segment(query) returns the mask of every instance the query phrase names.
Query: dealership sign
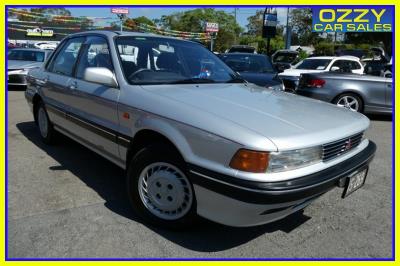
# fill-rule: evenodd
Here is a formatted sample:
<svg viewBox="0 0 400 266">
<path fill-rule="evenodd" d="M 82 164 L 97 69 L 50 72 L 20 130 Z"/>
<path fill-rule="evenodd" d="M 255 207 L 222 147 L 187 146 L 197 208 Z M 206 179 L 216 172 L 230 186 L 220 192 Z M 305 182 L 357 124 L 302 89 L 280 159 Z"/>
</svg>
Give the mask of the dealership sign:
<svg viewBox="0 0 400 266">
<path fill-rule="evenodd" d="M 26 36 L 35 37 L 53 37 L 54 35 L 54 34 L 53 30 L 45 30 L 40 28 L 37 28 L 33 29 L 27 29 Z"/>
<path fill-rule="evenodd" d="M 208 32 L 218 32 L 219 30 L 219 24 L 217 23 L 210 22 L 206 22 L 205 25 L 205 31 Z"/>
<path fill-rule="evenodd" d="M 111 13 L 116 14 L 129 14 L 129 9 L 127 8 L 111 8 Z"/>
<path fill-rule="evenodd" d="M 272 8 L 266 8 L 264 13 L 263 16 L 263 20 L 262 37 L 264 38 L 268 38 L 268 39 L 272 38 L 276 36 L 276 29 L 278 21 L 276 9 Z"/>
<path fill-rule="evenodd" d="M 312 21 L 312 30 L 315 32 L 392 32 L 392 23 L 393 11 L 392 9 L 378 8 L 326 8 L 313 8 Z"/>
</svg>

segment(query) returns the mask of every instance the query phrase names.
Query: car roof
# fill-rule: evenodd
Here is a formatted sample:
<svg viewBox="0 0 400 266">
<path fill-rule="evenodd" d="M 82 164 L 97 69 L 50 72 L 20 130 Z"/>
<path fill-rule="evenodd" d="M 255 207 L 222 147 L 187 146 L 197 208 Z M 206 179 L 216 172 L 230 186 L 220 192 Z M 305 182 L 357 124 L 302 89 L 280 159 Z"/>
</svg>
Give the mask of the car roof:
<svg viewBox="0 0 400 266">
<path fill-rule="evenodd" d="M 255 49 L 255 47 L 248 45 L 232 45 L 231 48 L 250 48 Z"/>
<path fill-rule="evenodd" d="M 182 39 L 174 37 L 166 36 L 157 34 L 149 33 L 134 32 L 118 31 L 112 31 L 98 30 L 95 30 L 91 31 L 87 31 L 71 34 L 67 36 L 67 38 L 69 37 L 87 35 L 94 34 L 98 34 L 103 35 L 109 37 L 122 36 L 143 37 L 153 37 L 169 39 L 178 40 L 199 44 L 200 43 L 194 41 Z"/>
<path fill-rule="evenodd" d="M 260 57 L 262 56 L 267 57 L 267 55 L 263 54 L 246 53 L 244 52 L 236 52 L 234 53 L 224 53 L 219 55 L 222 56 L 233 56 L 237 55 L 250 56 L 255 56 Z"/>
<path fill-rule="evenodd" d="M 285 49 L 280 49 L 282 50 L 278 50 L 273 54 L 280 53 L 282 52 L 283 53 L 288 53 L 299 54 L 299 52 L 297 51 Z"/>
<path fill-rule="evenodd" d="M 327 59 L 331 60 L 336 59 L 346 59 L 350 60 L 359 61 L 359 58 L 354 56 L 316 56 L 314 57 L 310 57 L 305 59 L 305 60 L 310 59 Z"/>
</svg>

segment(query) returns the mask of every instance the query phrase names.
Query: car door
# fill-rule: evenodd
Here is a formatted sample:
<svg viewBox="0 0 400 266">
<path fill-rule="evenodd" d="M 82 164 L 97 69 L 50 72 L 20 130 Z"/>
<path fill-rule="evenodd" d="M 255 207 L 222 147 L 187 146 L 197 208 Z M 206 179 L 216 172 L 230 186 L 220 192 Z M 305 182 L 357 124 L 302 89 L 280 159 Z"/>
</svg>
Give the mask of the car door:
<svg viewBox="0 0 400 266">
<path fill-rule="evenodd" d="M 119 153 L 118 146 L 116 142 L 116 133 L 119 128 L 119 124 L 117 112 L 117 104 L 120 92 L 119 88 L 111 87 L 98 83 L 91 82 L 84 80 L 84 74 L 87 67 L 106 68 L 114 73 L 114 68 L 109 50 L 109 46 L 105 38 L 98 36 L 88 36 L 80 54 L 75 73 L 75 77 L 68 82 L 71 89 L 71 103 L 70 101 L 72 119 L 75 123 L 74 129 L 76 134 L 85 140 L 90 147 L 116 163 L 120 165 Z"/>
<path fill-rule="evenodd" d="M 392 78 L 386 78 L 385 86 L 386 100 L 386 107 L 390 109 L 392 109 L 392 89 L 393 91 L 392 82 Z"/>
<path fill-rule="evenodd" d="M 65 115 L 61 114 L 69 111 L 69 104 L 71 101 L 71 94 L 67 84 L 69 84 L 73 74 L 75 64 L 77 60 L 80 49 L 85 40 L 84 36 L 83 37 L 71 38 L 66 40 L 53 57 L 51 61 L 40 75 L 41 76 L 40 81 L 36 81 L 41 87 L 42 96 L 46 104 L 46 107 L 51 121 L 56 124 L 65 126 Z"/>
</svg>

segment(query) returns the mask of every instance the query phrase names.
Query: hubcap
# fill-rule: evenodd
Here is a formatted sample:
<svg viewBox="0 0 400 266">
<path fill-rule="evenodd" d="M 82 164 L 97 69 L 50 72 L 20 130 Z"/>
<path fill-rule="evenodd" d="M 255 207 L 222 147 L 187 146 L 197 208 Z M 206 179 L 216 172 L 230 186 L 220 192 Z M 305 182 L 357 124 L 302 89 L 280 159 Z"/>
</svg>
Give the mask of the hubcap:
<svg viewBox="0 0 400 266">
<path fill-rule="evenodd" d="M 337 103 L 338 106 L 346 108 L 353 111 L 358 111 L 359 109 L 359 103 L 357 99 L 352 96 L 344 96 L 340 98 Z"/>
<path fill-rule="evenodd" d="M 40 108 L 38 112 L 38 121 L 39 129 L 41 134 L 43 138 L 47 137 L 48 131 L 48 120 L 44 109 L 42 108 Z"/>
<path fill-rule="evenodd" d="M 144 168 L 140 174 L 138 186 L 140 197 L 145 207 L 154 215 L 162 219 L 171 220 L 175 220 L 180 218 L 187 214 L 191 207 L 193 199 L 193 193 L 189 182 L 185 175 L 176 167 L 170 164 L 162 162 L 156 162 L 158 163 L 153 163 Z"/>
</svg>

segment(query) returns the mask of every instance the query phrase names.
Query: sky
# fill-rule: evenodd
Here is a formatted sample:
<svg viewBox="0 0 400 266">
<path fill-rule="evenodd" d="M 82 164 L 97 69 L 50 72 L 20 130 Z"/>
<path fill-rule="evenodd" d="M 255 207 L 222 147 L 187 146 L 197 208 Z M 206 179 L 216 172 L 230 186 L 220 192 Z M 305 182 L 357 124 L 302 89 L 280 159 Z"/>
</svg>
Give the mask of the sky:
<svg viewBox="0 0 400 266">
<path fill-rule="evenodd" d="M 148 7 L 142 8 L 137 7 L 129 8 L 129 17 L 133 17 L 144 16 L 150 18 L 150 19 L 159 18 L 163 15 L 168 15 L 176 12 L 189 10 L 194 8 L 175 8 L 171 7 L 157 8 Z M 110 8 L 103 8 L 105 7 L 97 8 L 92 7 L 88 8 L 79 8 L 67 7 L 71 12 L 72 16 L 112 17 L 118 18 L 115 16 L 117 15 L 111 14 Z M 257 10 L 264 9 L 263 7 L 258 8 L 250 7 L 242 7 L 237 9 L 237 20 L 240 26 L 244 28 L 247 24 L 247 18 L 255 14 Z M 277 8 L 278 16 L 278 20 L 280 24 L 285 25 L 286 23 L 286 16 L 287 8 Z M 228 13 L 234 14 L 234 8 L 215 8 L 218 10 L 222 10 Z"/>
</svg>

